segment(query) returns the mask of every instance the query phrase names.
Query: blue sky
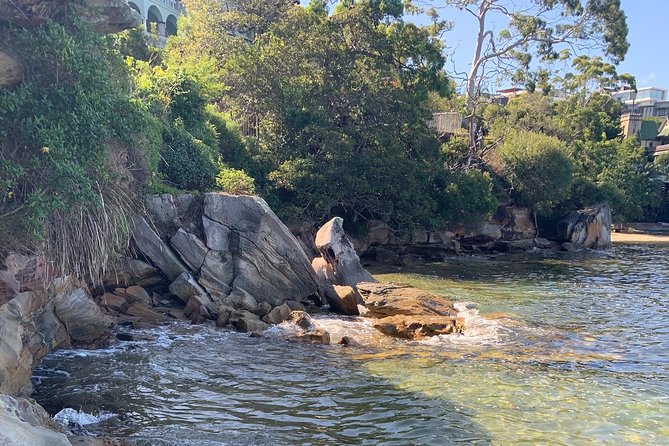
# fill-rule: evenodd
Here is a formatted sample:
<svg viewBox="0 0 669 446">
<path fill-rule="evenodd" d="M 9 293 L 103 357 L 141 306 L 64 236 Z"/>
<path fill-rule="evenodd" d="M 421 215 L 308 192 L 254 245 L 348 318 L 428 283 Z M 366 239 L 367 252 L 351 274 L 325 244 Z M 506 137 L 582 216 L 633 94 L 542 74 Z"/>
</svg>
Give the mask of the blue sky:
<svg viewBox="0 0 669 446">
<path fill-rule="evenodd" d="M 628 39 L 630 43 L 630 48 L 625 59 L 618 67 L 619 73 L 630 73 L 636 76 L 638 87 L 651 86 L 669 88 L 669 61 L 662 51 L 663 45 L 666 41 L 665 27 L 669 26 L 666 19 L 666 13 L 669 8 L 669 0 L 621 0 L 623 8 L 627 16 L 629 30 Z M 443 18 L 454 21 L 454 29 L 445 34 L 445 39 L 452 55 L 447 62 L 446 67 L 447 71 L 467 71 L 472 57 L 476 27 L 472 17 L 453 8 L 441 10 Z M 420 4 L 430 3 L 436 6 L 445 3 L 438 0 L 416 1 Z M 301 0 L 302 4 L 306 4 L 309 0 Z"/>
</svg>

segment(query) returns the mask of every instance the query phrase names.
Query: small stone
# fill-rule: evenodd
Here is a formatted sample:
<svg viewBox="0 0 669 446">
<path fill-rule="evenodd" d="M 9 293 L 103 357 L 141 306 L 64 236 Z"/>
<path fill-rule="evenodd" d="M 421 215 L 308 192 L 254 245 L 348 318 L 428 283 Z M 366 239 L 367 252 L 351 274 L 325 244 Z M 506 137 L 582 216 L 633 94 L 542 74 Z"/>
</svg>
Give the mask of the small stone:
<svg viewBox="0 0 669 446">
<path fill-rule="evenodd" d="M 337 343 L 340 345 L 347 346 L 353 345 L 354 343 L 353 339 L 348 336 L 343 336 L 341 340 Z"/>
<path fill-rule="evenodd" d="M 299 327 L 303 330 L 307 331 L 315 329 L 315 326 L 309 314 L 303 311 L 293 311 L 290 315 L 291 322 Z"/>
<path fill-rule="evenodd" d="M 258 306 L 254 309 L 253 313 L 257 315 L 261 318 L 263 318 L 272 311 L 272 305 L 267 302 L 262 302 L 258 304 Z"/>
<path fill-rule="evenodd" d="M 291 314 L 291 310 L 289 306 L 285 304 L 276 307 L 268 314 L 262 319 L 266 322 L 271 325 L 276 325 L 280 323 L 289 319 Z"/>
</svg>

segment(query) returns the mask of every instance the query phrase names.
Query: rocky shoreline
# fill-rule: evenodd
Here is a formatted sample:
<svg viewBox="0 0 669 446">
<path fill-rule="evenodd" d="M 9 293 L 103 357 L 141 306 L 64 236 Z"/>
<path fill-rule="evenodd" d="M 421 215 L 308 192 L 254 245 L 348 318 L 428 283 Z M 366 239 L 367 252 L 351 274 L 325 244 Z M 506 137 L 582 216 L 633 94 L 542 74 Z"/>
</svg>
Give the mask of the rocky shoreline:
<svg viewBox="0 0 669 446">
<path fill-rule="evenodd" d="M 126 326 L 125 330 L 115 330 L 120 340 L 151 340 L 133 331 L 177 321 L 215 324 L 218 328 L 246 332 L 259 337 L 270 325 L 289 324 L 294 328 L 291 340 L 330 344 L 331 336 L 309 314 L 326 309 L 343 315 L 372 318 L 374 327 L 382 333 L 404 339 L 414 339 L 462 332 L 464 324 L 449 300 L 411 288 L 388 284 L 379 284 L 362 266 L 351 241 L 343 231 L 343 220 L 335 218 L 323 226 L 313 238 L 319 254 L 311 261 L 300 243 L 260 197 L 210 193 L 199 199 L 189 195 L 148 197 L 146 215 L 133 217 L 132 235 L 134 256 L 119 256 L 110 267 L 102 283 L 96 286 L 78 281 L 75 277 L 49 278 L 48 268 L 36 257 L 9 255 L 0 274 L 0 422 L 7 427 L 0 432 L 0 443 L 14 445 L 123 444 L 122 440 L 87 437 L 69 437 L 30 396 L 32 370 L 45 355 L 59 348 L 94 348 L 106 345 L 112 337 L 114 326 Z M 346 345 L 350 342 L 345 335 L 339 343 Z"/>
</svg>

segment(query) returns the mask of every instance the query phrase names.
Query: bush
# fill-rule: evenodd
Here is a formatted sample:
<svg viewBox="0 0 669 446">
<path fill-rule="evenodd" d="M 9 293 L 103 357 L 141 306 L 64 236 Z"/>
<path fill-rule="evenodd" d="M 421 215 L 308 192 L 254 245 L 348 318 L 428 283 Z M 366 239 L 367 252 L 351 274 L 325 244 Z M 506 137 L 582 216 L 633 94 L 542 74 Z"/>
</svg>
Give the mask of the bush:
<svg viewBox="0 0 669 446">
<path fill-rule="evenodd" d="M 474 221 L 492 213 L 497 208 L 497 200 L 493 193 L 493 184 L 491 176 L 487 173 L 476 170 L 466 172 L 458 172 L 451 175 L 449 181 L 438 200 L 440 213 L 447 222 L 466 223 Z"/>
<path fill-rule="evenodd" d="M 567 194 L 572 181 L 573 169 L 573 163 L 568 154 L 564 143 L 558 139 L 536 132 L 522 131 L 510 133 L 506 138 L 498 153 L 503 165 L 503 175 L 511 188 L 511 193 L 524 205 L 528 206 L 534 211 L 547 211 L 555 204 L 563 200 Z"/>
<path fill-rule="evenodd" d="M 238 170 L 233 168 L 223 167 L 219 172 L 216 178 L 216 184 L 219 189 L 224 192 L 236 195 L 252 195 L 256 193 L 254 183 L 254 179 L 248 175 L 242 170 Z"/>
<path fill-rule="evenodd" d="M 200 190 L 204 191 L 213 189 L 216 183 L 217 165 L 217 156 L 216 151 L 188 133 L 178 120 L 174 125 L 166 129 L 163 136 L 164 146 L 161 152 L 162 158 L 160 166 L 160 171 L 164 176 L 165 181 L 172 186 L 184 190 Z"/>
</svg>

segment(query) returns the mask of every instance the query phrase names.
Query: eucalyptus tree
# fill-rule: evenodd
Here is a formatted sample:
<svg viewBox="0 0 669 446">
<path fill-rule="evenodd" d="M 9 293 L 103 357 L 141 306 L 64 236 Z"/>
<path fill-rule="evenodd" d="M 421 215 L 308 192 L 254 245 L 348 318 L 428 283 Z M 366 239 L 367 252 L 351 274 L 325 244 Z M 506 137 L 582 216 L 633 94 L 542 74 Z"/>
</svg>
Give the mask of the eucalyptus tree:
<svg viewBox="0 0 669 446">
<path fill-rule="evenodd" d="M 510 77 L 527 74 L 532 67 L 572 57 L 585 52 L 600 51 L 615 64 L 623 60 L 629 47 L 627 39 L 628 30 L 626 16 L 618 0 L 445 0 L 447 6 L 454 7 L 466 12 L 476 21 L 477 27 L 475 42 L 470 68 L 465 80 L 465 89 L 470 135 L 471 162 L 476 158 L 476 133 L 475 118 L 483 86 L 493 77 L 503 74 Z M 498 32 L 494 30 L 504 22 L 504 28 Z"/>
</svg>

